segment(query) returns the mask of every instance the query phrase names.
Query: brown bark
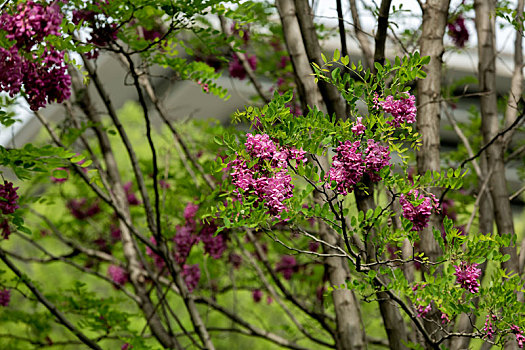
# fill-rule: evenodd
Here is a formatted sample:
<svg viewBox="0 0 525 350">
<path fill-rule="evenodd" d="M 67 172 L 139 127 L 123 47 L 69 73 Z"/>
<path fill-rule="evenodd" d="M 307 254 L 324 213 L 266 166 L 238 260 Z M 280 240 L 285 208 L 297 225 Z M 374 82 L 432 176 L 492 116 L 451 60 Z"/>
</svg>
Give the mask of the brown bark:
<svg viewBox="0 0 525 350">
<path fill-rule="evenodd" d="M 497 106 L 495 62 L 496 58 L 495 41 L 495 10 L 496 2 L 492 0 L 476 0 L 474 4 L 476 20 L 476 28 L 478 37 L 479 81 L 479 86 L 482 93 L 480 97 L 483 139 L 485 143 L 491 142 L 499 131 L 499 124 Z M 487 168 L 493 170 L 490 182 L 490 193 L 492 198 L 494 213 L 498 234 L 514 234 L 513 218 L 509 200 L 505 172 L 505 167 L 503 154 L 504 150 L 504 141 L 503 137 L 498 137 L 486 151 Z M 516 246 L 501 248 L 501 253 L 508 254 L 512 257 L 506 262 L 502 264 L 502 268 L 507 270 L 507 273 L 519 273 L 519 269 Z M 517 349 L 516 341 L 510 341 L 505 344 L 505 349 Z"/>
<path fill-rule="evenodd" d="M 302 38 L 308 59 L 311 64 L 313 62 L 322 67 L 323 63 L 321 56 L 321 49 L 313 21 L 313 14 L 307 0 L 295 0 L 297 19 L 299 23 Z M 325 103 L 328 114 L 332 115 L 335 113 L 337 119 L 342 120 L 346 119 L 346 104 L 336 87 L 326 82 L 319 82 L 318 87 Z M 347 55 L 344 51 L 342 54 Z"/>
<path fill-rule="evenodd" d="M 295 5 L 293 0 L 277 0 L 276 4 L 281 20 L 287 48 L 291 58 L 295 73 L 299 92 L 304 108 L 317 106 L 321 110 L 325 109 L 321 94 L 311 75 L 313 72 L 310 66 L 299 23 L 297 18 Z M 333 290 L 332 294 L 336 317 L 336 348 L 342 350 L 364 349 L 366 345 L 365 335 L 361 326 L 358 303 L 353 292 L 346 288 Z M 328 267 L 329 280 L 332 285 L 339 286 L 345 284 L 349 276 L 347 269 L 347 261 L 340 257 L 331 257 L 326 259 L 325 263 Z M 338 244 L 338 235 L 321 223 L 320 234 L 321 239 L 332 244 Z"/>
<path fill-rule="evenodd" d="M 420 43 L 422 56 L 430 56 L 431 60 L 427 67 L 427 78 L 417 82 L 418 94 L 417 128 L 421 135 L 422 146 L 417 154 L 417 165 L 419 174 L 425 174 L 428 170 L 435 171 L 440 171 L 440 135 L 439 131 L 440 119 L 440 99 L 442 64 L 442 55 L 444 51 L 443 41 L 449 6 L 449 0 L 428 0 L 423 7 L 422 37 Z M 421 249 L 434 262 L 441 253 L 440 248 L 433 236 L 432 227 L 439 227 L 441 223 L 440 216 L 432 215 L 429 226 L 423 232 L 421 236 Z M 433 193 L 439 196 L 439 189 L 432 189 Z"/>
<path fill-rule="evenodd" d="M 140 306 L 149 321 L 149 325 L 154 335 L 165 348 L 180 348 L 178 341 L 167 332 L 148 294 L 143 275 L 141 266 L 135 246 L 134 240 L 128 227 L 122 220 L 119 220 L 119 228 L 121 232 L 124 256 L 125 256 L 130 274 L 130 281 L 134 288 L 137 295 L 141 301 Z M 108 176 L 115 201 L 115 205 L 124 213 L 126 220 L 131 221 L 131 217 L 127 203 L 126 196 L 118 170 L 118 166 L 112 150 L 111 144 L 107 135 L 100 127 L 102 124 L 99 114 L 93 112 L 88 91 L 85 90 L 80 104 L 88 119 L 94 123 L 94 130 L 102 151 L 106 166 Z M 101 89 L 101 86 L 94 72 L 90 70 L 93 81 L 98 84 L 99 91 L 103 99 L 108 97 Z M 108 99 L 104 101 L 109 110 L 111 105 Z"/>
<path fill-rule="evenodd" d="M 478 37 L 479 79 L 481 94 L 480 100 L 481 104 L 482 128 L 484 143 L 491 141 L 499 131 L 499 124 L 497 106 L 495 65 L 496 53 L 494 44 L 495 40 L 494 24 L 495 14 L 495 2 L 491 0 L 475 0 L 476 26 Z M 504 140 L 499 136 L 486 152 L 488 168 L 493 170 L 490 185 L 490 191 L 494 206 L 494 211 L 498 234 L 515 234 L 507 187 L 503 151 Z M 519 273 L 516 246 L 502 248 L 502 252 L 512 257 L 506 262 L 501 266 L 509 272 Z"/>
<path fill-rule="evenodd" d="M 393 350 L 404 349 L 408 349 L 405 344 L 407 343 L 408 339 L 405 324 L 400 312 L 387 293 L 382 291 L 376 292 L 380 310 L 383 320 L 384 327 L 388 337 L 389 343 L 389 348 Z M 371 209 L 374 210 L 376 206 L 373 197 L 373 188 L 369 186 L 368 193 L 356 189 L 355 194 L 358 210 L 364 213 Z M 368 240 L 366 256 L 366 262 L 371 263 L 375 261 L 376 254 L 374 245 L 372 244 L 374 233 L 372 228 Z M 381 285 L 378 281 L 375 286 L 376 288 L 380 289 Z M 386 281 L 382 279 L 384 283 Z"/>
<path fill-rule="evenodd" d="M 371 48 L 368 40 L 367 35 L 362 29 L 358 11 L 356 3 L 356 0 L 349 0 L 350 7 L 354 26 L 354 31 L 357 39 L 361 48 L 366 64 L 371 70 L 373 66 L 373 52 Z"/>
<path fill-rule="evenodd" d="M 417 166 L 419 174 L 424 174 L 428 171 L 440 171 L 440 109 L 442 66 L 442 57 L 444 50 L 443 39 L 448 16 L 449 0 L 428 0 L 423 6 L 422 35 L 420 41 L 421 56 L 430 56 L 430 62 L 426 68 L 427 78 L 417 82 L 418 107 L 417 122 L 417 128 L 421 135 L 422 146 L 416 155 L 417 159 Z M 433 234 L 433 228 L 441 227 L 442 221 L 440 215 L 434 213 L 431 217 L 429 224 L 421 233 L 421 249 L 431 261 L 436 261 L 442 252 Z M 429 333 L 434 333 L 437 329 L 440 322 L 425 322 L 425 327 Z M 428 189 L 439 198 L 441 191 L 438 187 Z M 439 312 L 434 311 L 428 316 L 435 320 L 439 320 Z"/>
</svg>

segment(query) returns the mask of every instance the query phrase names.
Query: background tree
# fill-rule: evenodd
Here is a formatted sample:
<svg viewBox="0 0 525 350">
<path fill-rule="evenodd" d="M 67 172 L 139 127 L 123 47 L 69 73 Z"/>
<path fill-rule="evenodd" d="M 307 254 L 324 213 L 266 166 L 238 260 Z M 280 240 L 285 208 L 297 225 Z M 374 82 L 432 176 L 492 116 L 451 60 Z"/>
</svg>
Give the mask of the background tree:
<svg viewBox="0 0 525 350">
<path fill-rule="evenodd" d="M 478 346 L 523 347 L 524 314 L 520 260 L 506 179 L 505 160 L 523 154 L 517 131 L 521 125 L 523 0 L 513 8 L 488 1 L 453 3 L 429 0 L 408 12 L 386 0 L 376 5 L 336 1 L 338 35 L 316 23 L 315 5 L 305 0 L 247 1 L 130 1 L 72 2 L 4 2 L 0 19 L 0 88 L 8 94 L 2 99 L 2 125 L 16 123 L 13 106 L 24 100 L 47 132 L 33 145 L 0 150 L 7 180 L 0 187 L 2 222 L 0 297 L 1 346 L 14 349 L 49 347 L 107 349 L 203 348 L 247 347 L 360 349 L 377 345 L 392 348 L 465 348 L 475 338 Z M 250 105 L 233 115 L 233 121 L 244 123 L 242 127 L 225 126 L 213 121 L 184 123 L 175 120 L 158 90 L 158 75 L 169 76 L 169 85 L 186 79 L 200 85 L 202 92 L 226 99 L 229 93 L 216 81 L 226 69 L 232 79 L 248 79 L 257 94 Z M 474 14 L 478 38 L 480 112 L 472 127 L 457 124 L 447 104 L 459 101 L 463 86 L 443 87 L 443 53 L 464 48 L 470 35 L 465 24 Z M 495 18 L 500 18 L 515 30 L 515 68 L 504 120 L 500 123 L 495 83 Z M 127 72 L 122 84 L 133 86 L 136 101 L 116 109 L 115 96 L 100 76 L 105 59 L 117 61 Z M 440 155 L 439 128 L 443 112 L 464 144 L 458 151 Z M 66 119 L 52 123 L 40 109 L 51 103 L 61 103 Z M 421 31 L 399 31 L 395 22 L 416 14 L 421 17 Z M 361 25 L 360 16 L 369 9 L 376 18 L 372 44 Z M 349 58 L 349 33 L 355 33 L 366 63 Z M 321 38 L 336 35 L 340 49 L 324 53 Z M 347 4 L 352 15 L 352 29 L 347 27 Z M 446 47 L 446 32 L 457 47 Z M 482 137 L 473 129 L 480 124 Z"/>
</svg>

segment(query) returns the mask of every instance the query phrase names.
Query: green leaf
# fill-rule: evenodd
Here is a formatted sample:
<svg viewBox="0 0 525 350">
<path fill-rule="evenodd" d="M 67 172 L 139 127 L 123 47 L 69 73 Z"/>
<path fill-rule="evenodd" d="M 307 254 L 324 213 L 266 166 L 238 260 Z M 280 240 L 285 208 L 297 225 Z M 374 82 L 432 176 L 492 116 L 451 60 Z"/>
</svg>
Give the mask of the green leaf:
<svg viewBox="0 0 525 350">
<path fill-rule="evenodd" d="M 340 52 L 337 48 L 334 52 L 333 59 L 334 61 L 338 61 L 340 58 Z"/>
</svg>

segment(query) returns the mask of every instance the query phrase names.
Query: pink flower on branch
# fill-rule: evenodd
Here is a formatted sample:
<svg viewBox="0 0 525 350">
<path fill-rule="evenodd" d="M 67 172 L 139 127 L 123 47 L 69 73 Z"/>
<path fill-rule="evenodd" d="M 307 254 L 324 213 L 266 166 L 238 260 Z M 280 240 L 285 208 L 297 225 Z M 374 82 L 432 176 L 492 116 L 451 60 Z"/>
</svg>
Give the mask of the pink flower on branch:
<svg viewBox="0 0 525 350">
<path fill-rule="evenodd" d="M 9 304 L 11 295 L 10 294 L 10 290 L 8 289 L 2 289 L 4 290 L 0 290 L 0 305 L 4 307 L 7 307 Z"/>
<path fill-rule="evenodd" d="M 462 262 L 458 265 L 454 265 L 455 269 L 456 270 L 454 274 L 457 278 L 457 282 L 465 289 L 471 293 L 478 293 L 479 291 L 480 283 L 478 279 L 481 275 L 481 269 L 477 268 L 478 264 L 474 263 L 468 264 L 470 263 Z"/>
<path fill-rule="evenodd" d="M 287 167 L 290 160 L 295 160 L 297 165 L 306 163 L 306 152 L 301 149 L 279 147 L 267 134 L 257 134 L 253 135 L 248 132 L 245 144 L 247 153 L 255 162 L 250 163 L 250 160 L 242 158 L 237 154 L 237 158 L 230 162 L 232 182 L 236 187 L 235 193 L 240 197 L 243 195 L 255 195 L 268 208 L 271 215 L 278 216 L 281 212 L 286 210 L 285 201 L 293 196 L 293 190 L 294 186 L 291 182 L 292 178 L 288 173 Z M 243 194 L 238 190 L 242 190 Z"/>
<path fill-rule="evenodd" d="M 410 190 L 407 195 L 402 194 L 399 201 L 402 206 L 403 212 L 403 216 L 413 223 L 412 231 L 422 231 L 427 226 L 430 219 L 431 212 L 433 208 L 437 210 L 438 208 L 438 202 L 433 194 L 429 194 L 429 198 L 418 192 L 418 190 Z M 415 202 L 419 202 L 418 204 L 414 204 Z"/>
<path fill-rule="evenodd" d="M 406 96 L 402 97 L 399 99 L 395 100 L 393 96 L 387 96 L 384 101 L 380 101 L 377 95 L 373 98 L 377 109 L 382 109 L 384 113 L 388 113 L 392 115 L 393 120 L 388 120 L 387 124 L 397 128 L 401 126 L 401 124 L 406 123 L 414 123 L 416 120 L 416 115 L 415 96 L 411 95 L 410 93 L 406 92 Z"/>
</svg>

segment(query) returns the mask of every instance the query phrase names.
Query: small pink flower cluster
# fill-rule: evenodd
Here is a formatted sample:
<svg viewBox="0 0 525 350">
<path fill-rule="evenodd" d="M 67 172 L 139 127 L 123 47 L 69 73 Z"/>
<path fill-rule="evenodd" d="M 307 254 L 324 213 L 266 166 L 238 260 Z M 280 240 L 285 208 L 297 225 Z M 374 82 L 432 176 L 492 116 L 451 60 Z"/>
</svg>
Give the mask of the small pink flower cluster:
<svg viewBox="0 0 525 350">
<path fill-rule="evenodd" d="M 263 295 L 262 291 L 259 289 L 255 289 L 254 291 L 253 289 L 252 296 L 255 303 L 259 303 L 262 299 Z"/>
<path fill-rule="evenodd" d="M 453 23 L 448 23 L 447 26 L 448 30 L 448 34 L 453 40 L 455 45 L 460 48 L 464 47 L 469 38 L 469 33 L 465 25 L 465 21 L 463 15 L 458 15 Z"/>
<path fill-rule="evenodd" d="M 465 289 L 471 293 L 478 293 L 480 285 L 478 279 L 481 275 L 481 269 L 477 268 L 478 264 L 474 263 L 468 264 L 470 263 L 462 262 L 458 265 L 454 265 L 456 272 L 453 274 L 457 277 L 457 281 L 461 286 L 461 287 Z"/>
<path fill-rule="evenodd" d="M 486 337 L 491 340 L 494 339 L 495 331 L 493 327 L 493 323 L 491 323 L 497 319 L 496 315 L 492 314 L 488 314 L 486 317 L 486 320 L 484 326 L 483 331 L 486 332 Z"/>
<path fill-rule="evenodd" d="M 226 241 L 226 237 L 222 234 L 215 235 L 217 228 L 213 222 L 203 223 L 198 236 L 193 233 L 195 233 L 197 224 L 195 218 L 196 213 L 199 207 L 193 203 L 188 203 L 184 211 L 185 225 L 177 227 L 177 232 L 173 239 L 176 246 L 175 259 L 181 264 L 185 262 L 193 246 L 202 240 L 205 252 L 207 253 L 215 259 L 221 258 L 227 247 Z"/>
<path fill-rule="evenodd" d="M 402 194 L 399 201 L 402 206 L 403 212 L 403 216 L 413 223 L 412 231 L 422 231 L 428 224 L 432 209 L 438 210 L 439 202 L 431 192 L 428 198 L 422 194 L 420 194 L 418 190 L 410 190 L 407 195 Z M 414 205 L 413 202 L 421 202 L 419 205 Z"/>
<path fill-rule="evenodd" d="M 525 341 L 525 337 L 522 330 L 516 325 L 511 325 L 510 329 L 513 334 L 514 332 L 516 339 L 519 348 L 523 348 Z"/>
<path fill-rule="evenodd" d="M 68 201 L 66 205 L 69 210 L 74 217 L 80 220 L 84 220 L 97 214 L 101 211 L 100 207 L 97 201 L 90 204 L 85 197 L 80 199 L 73 199 Z"/>
<path fill-rule="evenodd" d="M 351 129 L 352 132 L 357 136 L 364 134 L 364 133 L 366 129 L 365 125 L 362 122 L 363 117 L 358 117 L 356 118 L 356 122 L 354 125 Z"/>
<path fill-rule="evenodd" d="M 107 4 L 107 0 L 105 3 L 98 3 L 99 11 L 95 11 L 83 9 L 73 11 L 73 16 L 72 20 L 75 25 L 81 23 L 88 25 L 91 30 L 90 38 L 87 42 L 96 46 L 94 50 L 86 54 L 87 59 L 96 59 L 99 55 L 99 49 L 97 48 L 108 46 L 110 42 L 117 40 L 118 27 L 116 23 L 109 23 L 102 7 L 102 6 Z"/>
<path fill-rule="evenodd" d="M 134 184 L 130 181 L 123 185 L 123 189 L 124 189 L 127 201 L 129 205 L 140 205 L 141 203 L 139 199 L 136 196 L 132 189 L 133 185 Z"/>
<path fill-rule="evenodd" d="M 229 65 L 228 69 L 231 77 L 241 79 L 239 80 L 244 80 L 246 76 L 247 73 L 237 55 L 235 54 L 233 55 L 233 59 L 229 64 Z M 257 59 L 255 55 L 245 55 L 246 58 L 249 65 L 252 70 L 255 70 L 257 66 Z"/>
<path fill-rule="evenodd" d="M 427 314 L 431 311 L 432 307 L 431 304 L 425 305 L 427 306 L 421 305 L 417 306 L 417 317 L 418 317 L 422 318 L 427 316 Z"/>
<path fill-rule="evenodd" d="M 395 101 L 393 96 L 387 96 L 384 101 L 380 101 L 377 94 L 375 95 L 374 100 L 375 105 L 376 109 L 381 109 L 386 113 L 390 113 L 394 119 L 387 121 L 387 124 L 397 128 L 404 123 L 414 123 L 416 120 L 416 115 L 415 96 L 414 96 L 407 92 L 408 97 L 403 97 Z"/>
<path fill-rule="evenodd" d="M 194 230 L 194 226 L 187 225 L 183 226 L 178 226 L 176 235 L 173 238 L 176 247 L 175 256 L 176 261 L 181 264 L 184 263 L 189 255 L 192 248 L 199 240 L 197 236 L 193 234 Z"/>
<path fill-rule="evenodd" d="M 115 265 L 110 265 L 107 272 L 110 278 L 117 284 L 122 286 L 123 285 L 128 282 L 128 277 L 127 273 L 124 269 L 119 266 Z"/>
<path fill-rule="evenodd" d="M 3 214 L 11 214 L 15 212 L 19 207 L 17 202 L 19 197 L 16 191 L 19 187 L 13 188 L 13 183 L 4 180 L 4 184 L 0 186 L 0 209 Z"/>
<path fill-rule="evenodd" d="M 147 245 L 146 248 L 146 254 L 151 257 L 153 258 L 155 265 L 159 270 L 163 268 L 165 265 L 165 261 L 149 247 Z M 150 242 L 151 242 L 153 246 L 157 246 L 157 243 L 155 237 L 151 236 L 150 238 Z"/>
<path fill-rule="evenodd" d="M 184 264 L 183 266 L 182 275 L 186 285 L 190 293 L 197 287 L 200 279 L 200 271 L 199 264 L 190 265 Z"/>
<path fill-rule="evenodd" d="M 341 194 L 346 195 L 352 192 L 356 184 L 360 182 L 366 173 L 372 182 L 376 182 L 380 181 L 379 171 L 384 167 L 390 165 L 390 153 L 388 147 L 383 146 L 371 139 L 368 139 L 366 148 L 363 150 L 361 141 L 346 141 L 339 146 L 336 150 L 336 154 L 333 158 L 332 166 L 329 171 L 326 177 L 337 183 L 337 189 Z"/>
<path fill-rule="evenodd" d="M 2 289 L 4 290 L 0 290 L 0 305 L 4 307 L 7 307 L 9 304 L 11 295 L 10 294 L 10 290 L 8 289 Z"/>
<path fill-rule="evenodd" d="M 11 14 L 6 11 L 0 17 L 0 29 L 6 32 L 6 38 L 17 43 L 8 49 L 0 48 L 0 88 L 8 93 L 12 97 L 21 91 L 22 86 L 24 86 L 31 110 L 37 110 L 47 103 L 64 101 L 70 97 L 70 90 L 71 80 L 64 62 L 64 52 L 58 51 L 47 43 L 43 50 L 43 59 L 39 60 L 35 51 L 35 46 L 41 43 L 48 35 L 60 35 L 59 31 L 63 16 L 57 3 L 47 6 L 30 1 L 18 5 L 16 14 Z"/>
<path fill-rule="evenodd" d="M 299 266 L 294 256 L 286 255 L 282 256 L 281 260 L 277 263 L 275 268 L 277 272 L 282 273 L 284 278 L 287 280 L 290 280 L 293 274 L 293 273 L 298 272 Z"/>
<path fill-rule="evenodd" d="M 253 135 L 248 133 L 245 145 L 247 151 L 251 158 L 256 159 L 258 162 L 249 168 L 250 160 L 245 159 L 238 157 L 228 164 L 232 170 L 231 175 L 233 179 L 233 183 L 237 188 L 236 193 L 241 197 L 240 189 L 246 194 L 251 194 L 257 196 L 261 202 L 264 202 L 271 215 L 277 215 L 286 209 L 284 201 L 292 197 L 294 185 L 291 182 L 291 177 L 288 173 L 287 166 L 289 160 L 296 160 L 297 163 L 306 163 L 306 152 L 301 149 L 279 149 L 275 143 L 271 140 L 267 134 L 259 134 Z M 267 164 L 272 168 L 268 169 Z"/>
<path fill-rule="evenodd" d="M 222 234 L 215 235 L 217 228 L 215 224 L 213 222 L 204 224 L 199 234 L 199 239 L 203 242 L 204 246 L 204 251 L 208 254 L 215 259 L 220 259 L 227 247 L 226 242 L 225 236 Z"/>
</svg>

